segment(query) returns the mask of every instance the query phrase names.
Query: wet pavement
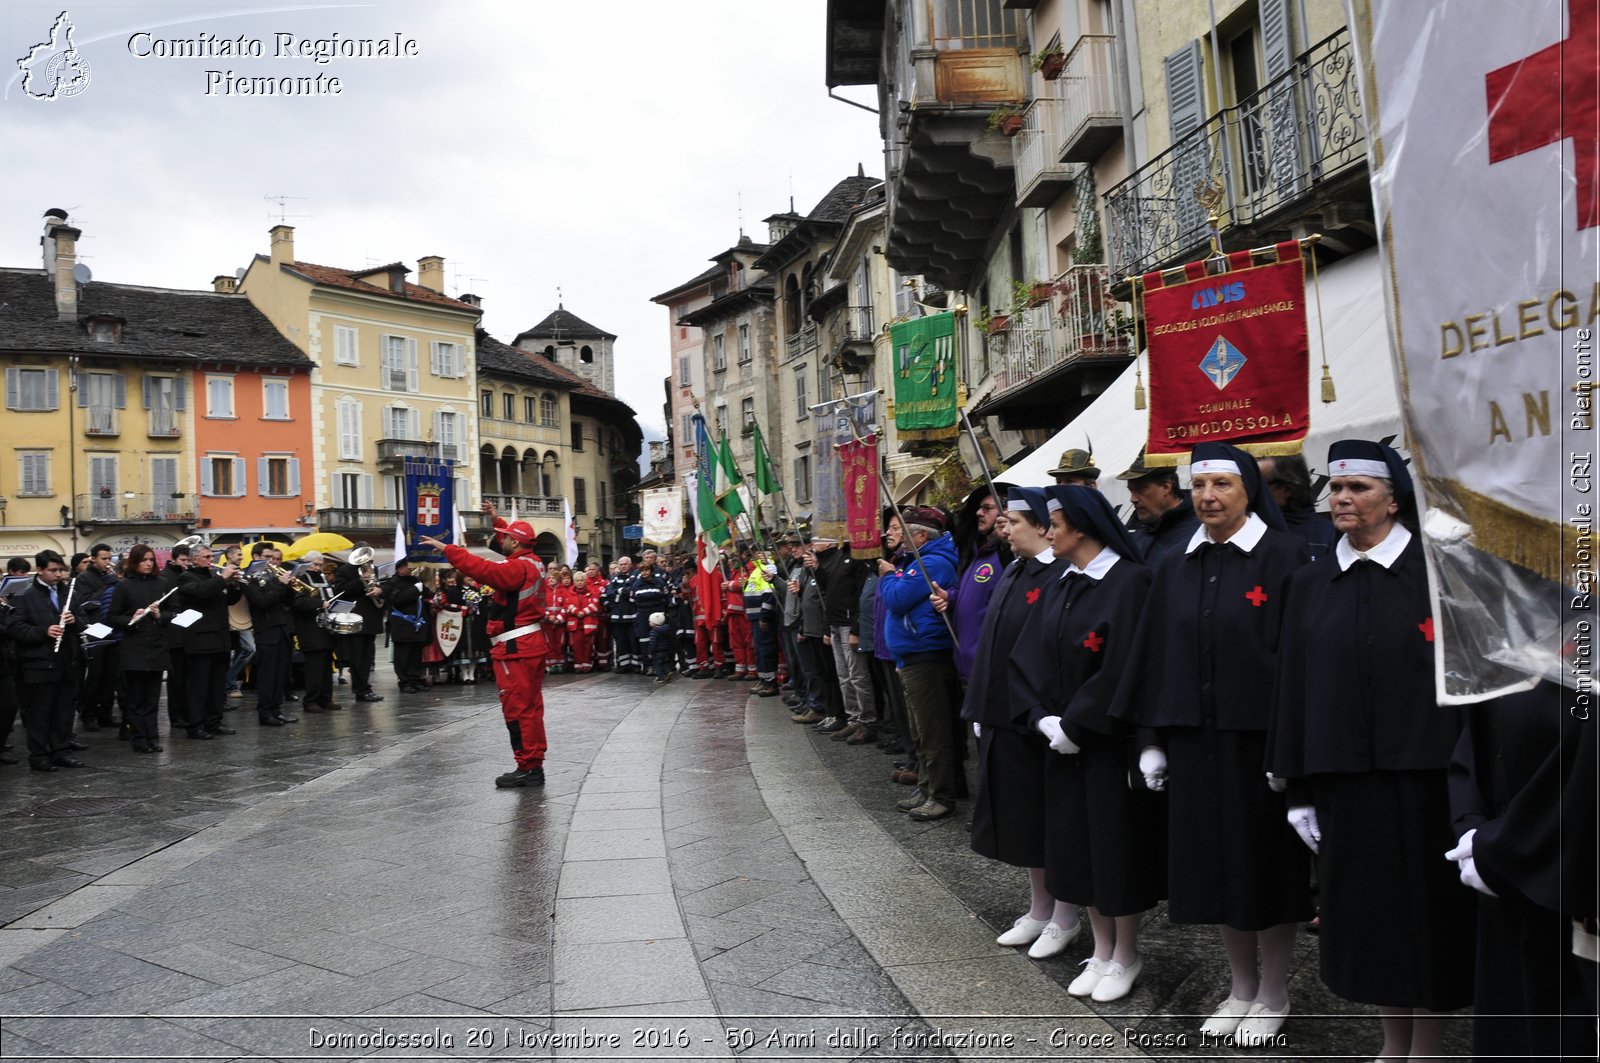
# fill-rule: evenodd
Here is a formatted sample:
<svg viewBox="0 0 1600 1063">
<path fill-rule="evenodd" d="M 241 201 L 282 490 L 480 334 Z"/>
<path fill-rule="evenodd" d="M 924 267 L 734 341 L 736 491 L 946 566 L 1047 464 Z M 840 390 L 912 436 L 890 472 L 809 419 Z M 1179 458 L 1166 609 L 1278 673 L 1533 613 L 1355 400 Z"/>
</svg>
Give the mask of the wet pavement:
<svg viewBox="0 0 1600 1063">
<path fill-rule="evenodd" d="M 1315 936 L 1303 935 L 1292 988 L 1295 1011 L 1278 1049 L 1247 1051 L 1200 1043 L 1198 1021 L 1227 993 L 1226 968 L 1213 930 L 1171 926 L 1158 908 L 1141 937 L 1147 970 L 1132 995 L 1112 1005 L 1084 1004 L 1064 992 L 1090 950 L 1087 933 L 1060 957 L 1039 963 L 992 940 L 1027 905 L 1024 874 L 970 853 L 962 813 L 937 823 L 915 823 L 892 808 L 907 791 L 886 781 L 892 758 L 793 726 L 779 700 L 750 698 L 751 684 L 600 675 L 552 678 L 546 688 L 551 751 L 544 790 L 495 790 L 491 777 L 512 767 L 492 685 L 451 686 L 412 696 L 380 683 L 387 701 L 259 729 L 248 701 L 227 719 L 240 733 L 207 742 L 165 737 L 166 753 L 137 757 L 108 730 L 89 735 L 88 768 L 47 775 L 0 767 L 0 1059 L 116 1059 L 1027 1058 L 1372 1058 L 1380 1040 L 1372 1011 L 1327 995 L 1316 978 Z M 1465 1021 L 1456 1022 L 1449 1048 L 1465 1054 Z"/>
</svg>

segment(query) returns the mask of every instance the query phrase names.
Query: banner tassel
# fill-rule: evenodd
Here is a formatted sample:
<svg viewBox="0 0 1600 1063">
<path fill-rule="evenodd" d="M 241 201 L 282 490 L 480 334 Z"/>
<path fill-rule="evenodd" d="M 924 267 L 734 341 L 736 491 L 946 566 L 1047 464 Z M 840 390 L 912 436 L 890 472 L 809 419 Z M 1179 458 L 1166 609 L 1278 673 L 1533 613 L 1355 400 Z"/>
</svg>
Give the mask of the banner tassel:
<svg viewBox="0 0 1600 1063">
<path fill-rule="evenodd" d="M 1321 388 L 1321 401 L 1326 404 L 1334 403 L 1337 399 L 1334 382 L 1328 365 L 1324 362 L 1322 367 Z"/>
<path fill-rule="evenodd" d="M 1136 383 L 1133 395 L 1133 402 L 1135 410 L 1143 410 L 1147 408 L 1147 400 L 1146 391 L 1142 381 L 1142 372 L 1136 364 Z"/>
<path fill-rule="evenodd" d="M 1312 272 L 1313 290 L 1317 308 L 1319 341 L 1322 359 L 1321 400 L 1324 404 L 1330 404 L 1336 401 L 1336 392 L 1327 360 L 1327 349 L 1323 319 L 1323 313 L 1321 301 L 1316 249 L 1314 244 L 1309 250 Z"/>
</svg>

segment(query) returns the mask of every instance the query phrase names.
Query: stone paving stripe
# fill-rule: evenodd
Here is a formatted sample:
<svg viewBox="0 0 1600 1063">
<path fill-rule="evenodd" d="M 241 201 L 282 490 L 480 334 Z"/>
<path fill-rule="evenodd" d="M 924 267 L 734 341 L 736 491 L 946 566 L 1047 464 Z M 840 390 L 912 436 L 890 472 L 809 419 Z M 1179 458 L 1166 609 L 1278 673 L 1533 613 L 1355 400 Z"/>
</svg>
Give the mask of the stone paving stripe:
<svg viewBox="0 0 1600 1063">
<path fill-rule="evenodd" d="M 571 862 L 563 864 L 558 885 L 558 899 L 585 897 L 625 897 L 631 895 L 670 892 L 673 886 L 666 860 L 658 857 Z"/>
</svg>

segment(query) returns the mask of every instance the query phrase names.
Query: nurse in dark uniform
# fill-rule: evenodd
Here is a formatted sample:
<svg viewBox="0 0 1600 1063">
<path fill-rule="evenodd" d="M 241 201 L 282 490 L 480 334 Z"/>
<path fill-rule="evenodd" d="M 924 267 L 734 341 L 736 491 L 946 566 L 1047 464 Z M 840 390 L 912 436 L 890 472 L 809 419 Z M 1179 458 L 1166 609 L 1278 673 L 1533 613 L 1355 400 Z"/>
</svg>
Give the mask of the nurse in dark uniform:
<svg viewBox="0 0 1600 1063">
<path fill-rule="evenodd" d="M 1149 840 L 1166 835 L 1165 800 L 1146 789 L 1130 790 L 1129 779 L 1137 758 L 1132 728 L 1108 714 L 1119 677 L 1133 660 L 1134 633 L 1153 579 L 1129 535 L 1100 491 L 1082 486 L 1050 487 L 1051 545 L 1067 570 L 1047 585 L 1041 620 L 1024 632 L 1011 657 L 1016 712 L 1024 713 L 1053 749 L 1045 768 L 1046 840 L 1046 886 L 1052 895 L 1087 907 L 1096 950 L 1067 991 L 1103 1003 L 1126 997 L 1144 969 L 1136 938 L 1142 915 L 1166 895 L 1165 852 Z"/>
<path fill-rule="evenodd" d="M 1332 555 L 1295 573 L 1290 583 L 1279 657 L 1280 669 L 1267 769 L 1289 783 L 1289 821 L 1316 857 L 1320 887 L 1320 973 L 1325 985 L 1344 998 L 1378 1006 L 1384 1034 L 1382 1058 L 1429 1057 L 1441 1051 L 1443 1013 L 1472 1003 L 1474 894 L 1459 883 L 1455 867 L 1440 856 L 1457 842 L 1450 815 L 1447 772 L 1461 729 L 1460 710 L 1436 705 L 1433 653 L 1434 623 L 1421 544 L 1400 518 L 1414 519 L 1411 478 L 1395 450 L 1377 442 L 1342 439 L 1329 447 L 1330 503 L 1338 539 Z"/>
<path fill-rule="evenodd" d="M 1029 870 L 1031 909 L 996 939 L 1000 945 L 1030 945 L 1029 955 L 1039 960 L 1062 952 L 1081 932 L 1077 905 L 1058 902 L 1046 887 L 1044 772 L 1049 749 L 1023 713 L 1019 714 L 1009 689 L 1011 649 L 1041 613 L 1039 605 L 1046 584 L 1054 582 L 1061 569 L 1049 545 L 1047 497 L 1043 488 L 1006 487 L 1005 533 L 1016 558 L 1005 570 L 988 607 L 961 714 L 978 736 L 978 776 L 970 845 L 978 854 Z"/>
<path fill-rule="evenodd" d="M 1309 857 L 1284 818 L 1283 798 L 1270 788 L 1263 771 L 1284 591 L 1290 576 L 1309 559 L 1304 541 L 1288 532 L 1252 456 L 1227 444 L 1201 443 L 1192 451 L 1192 500 L 1201 523 L 1184 550 L 1157 569 L 1139 630 L 1136 658 L 1151 664 L 1126 671 L 1111 714 L 1141 729 L 1140 772 L 1149 788 L 1169 791 L 1168 868 L 1169 918 L 1180 924 L 1219 924 L 1232 978 L 1230 994 L 1200 1029 L 1211 1038 L 1232 1037 L 1236 1044 L 1259 1047 L 1278 1032 L 1289 1012 L 1288 983 L 1297 923 L 1311 918 Z"/>
</svg>

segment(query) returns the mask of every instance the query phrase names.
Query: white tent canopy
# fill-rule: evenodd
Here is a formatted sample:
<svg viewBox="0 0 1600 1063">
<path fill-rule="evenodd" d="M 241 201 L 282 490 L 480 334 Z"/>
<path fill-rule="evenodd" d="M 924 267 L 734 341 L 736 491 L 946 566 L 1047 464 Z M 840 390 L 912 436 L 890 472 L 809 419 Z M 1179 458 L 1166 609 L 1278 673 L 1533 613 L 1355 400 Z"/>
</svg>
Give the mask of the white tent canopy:
<svg viewBox="0 0 1600 1063">
<path fill-rule="evenodd" d="M 1307 385 L 1310 398 L 1310 429 L 1303 450 L 1315 484 L 1325 464 L 1328 444 L 1342 438 L 1394 439 L 1394 445 L 1404 453 L 1400 411 L 1385 319 L 1381 264 L 1376 248 L 1346 258 L 1320 271 L 1321 303 L 1328 361 L 1339 399 L 1331 404 L 1321 403 L 1320 372 L 1321 350 L 1317 317 L 1318 302 L 1308 275 L 1306 296 L 1311 353 Z M 1131 365 L 1087 409 L 1047 442 L 996 476 L 1000 481 L 1025 485 L 1047 484 L 1062 452 L 1070 448 L 1091 448 L 1096 466 L 1102 470 L 1098 484 L 1110 502 L 1122 512 L 1129 505 L 1126 485 L 1115 477 L 1135 461 L 1148 433 L 1148 410 L 1134 410 L 1135 368 Z M 1187 464 L 1180 469 L 1180 476 L 1187 487 Z"/>
</svg>

